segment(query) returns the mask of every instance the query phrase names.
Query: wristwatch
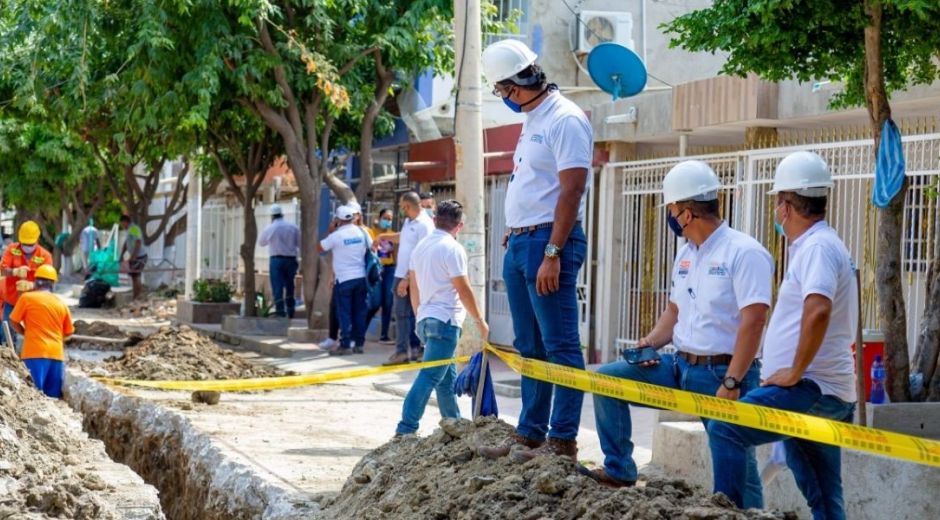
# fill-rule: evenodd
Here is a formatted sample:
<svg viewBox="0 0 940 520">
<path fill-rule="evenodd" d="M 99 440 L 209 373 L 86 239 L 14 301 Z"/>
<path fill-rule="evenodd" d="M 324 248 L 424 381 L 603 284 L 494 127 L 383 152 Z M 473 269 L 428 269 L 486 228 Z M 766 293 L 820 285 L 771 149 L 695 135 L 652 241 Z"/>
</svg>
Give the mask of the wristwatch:
<svg viewBox="0 0 940 520">
<path fill-rule="evenodd" d="M 550 243 L 545 246 L 544 252 L 544 256 L 550 258 L 555 258 L 559 257 L 562 249 L 560 247 Z"/>
<path fill-rule="evenodd" d="M 722 384 L 725 388 L 729 390 L 733 390 L 740 389 L 742 385 L 741 386 L 741 381 L 732 376 L 727 376 L 723 379 Z"/>
</svg>

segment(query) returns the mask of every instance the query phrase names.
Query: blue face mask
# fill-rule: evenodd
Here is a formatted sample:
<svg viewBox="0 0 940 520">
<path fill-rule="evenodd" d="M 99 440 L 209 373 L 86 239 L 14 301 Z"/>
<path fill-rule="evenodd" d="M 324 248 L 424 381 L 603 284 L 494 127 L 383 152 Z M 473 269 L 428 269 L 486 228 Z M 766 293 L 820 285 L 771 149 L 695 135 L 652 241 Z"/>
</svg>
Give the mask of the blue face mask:
<svg viewBox="0 0 940 520">
<path fill-rule="evenodd" d="M 380 219 L 379 223 L 379 227 L 382 229 L 390 229 L 392 225 L 392 221 L 389 219 Z"/>
<path fill-rule="evenodd" d="M 678 237 L 682 237 L 684 233 L 684 229 L 682 225 L 678 222 L 677 217 L 672 215 L 671 212 L 667 212 L 667 223 L 669 227 L 674 233 Z"/>
<path fill-rule="evenodd" d="M 785 236 L 785 231 L 783 227 L 783 222 L 777 222 L 776 215 L 776 210 L 775 208 L 773 222 L 775 231 L 777 234 Z"/>
<path fill-rule="evenodd" d="M 430 217 L 434 217 L 434 210 L 430 208 L 424 208 L 424 212 Z"/>
<path fill-rule="evenodd" d="M 504 103 L 508 108 L 514 112 L 519 113 L 522 111 L 522 106 L 519 104 L 512 101 L 507 97 L 503 97 L 502 99 Z"/>
</svg>

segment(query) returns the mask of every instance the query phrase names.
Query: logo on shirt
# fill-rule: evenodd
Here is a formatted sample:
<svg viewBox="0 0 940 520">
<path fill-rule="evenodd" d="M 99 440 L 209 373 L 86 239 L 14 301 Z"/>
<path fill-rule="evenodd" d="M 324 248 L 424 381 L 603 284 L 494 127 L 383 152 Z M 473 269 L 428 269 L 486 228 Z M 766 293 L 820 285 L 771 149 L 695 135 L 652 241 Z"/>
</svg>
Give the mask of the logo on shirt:
<svg viewBox="0 0 940 520">
<path fill-rule="evenodd" d="M 543 144 L 544 142 L 544 138 L 542 135 L 538 134 L 534 134 L 530 139 L 530 141 L 535 142 L 539 144 Z"/>
<path fill-rule="evenodd" d="M 711 276 L 726 277 L 728 276 L 728 272 L 727 268 L 723 265 L 719 263 L 714 262 L 710 264 L 707 274 Z"/>
<path fill-rule="evenodd" d="M 691 265 L 691 260 L 681 260 L 678 265 L 677 275 L 683 277 L 687 276 L 689 272 Z"/>
<path fill-rule="evenodd" d="M 356 237 L 358 238 L 348 238 L 343 240 L 343 244 L 347 246 L 362 243 L 363 241 L 364 240 L 360 237 Z"/>
</svg>

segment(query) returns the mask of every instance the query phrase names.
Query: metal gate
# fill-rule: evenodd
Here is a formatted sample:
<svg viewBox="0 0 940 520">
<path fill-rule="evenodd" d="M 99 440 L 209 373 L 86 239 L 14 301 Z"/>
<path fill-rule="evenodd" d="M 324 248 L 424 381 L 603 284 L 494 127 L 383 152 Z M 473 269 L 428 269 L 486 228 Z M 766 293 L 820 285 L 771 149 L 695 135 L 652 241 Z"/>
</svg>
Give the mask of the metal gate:
<svg viewBox="0 0 940 520">
<path fill-rule="evenodd" d="M 597 338 L 614 346 L 633 343 L 648 332 L 666 305 L 676 242 L 665 227 L 665 209 L 660 207 L 662 179 L 670 168 L 682 160 L 695 158 L 710 163 L 724 184 L 720 194 L 723 216 L 733 227 L 754 237 L 767 247 L 776 260 L 774 291 L 785 271 L 786 255 L 784 240 L 773 231 L 774 198 L 765 193 L 770 190 L 776 165 L 787 155 L 797 150 L 809 150 L 821 154 L 832 170 L 834 185 L 829 201 L 827 220 L 842 238 L 860 269 L 862 276 L 862 323 L 869 328 L 879 328 L 874 276 L 877 229 L 877 212 L 869 200 L 874 173 L 874 156 L 870 139 L 782 148 L 752 150 L 734 153 L 607 164 L 602 175 L 604 195 L 599 214 Z M 940 200 L 930 195 L 940 175 L 940 134 L 905 136 L 903 143 L 909 186 L 904 214 L 905 237 L 902 246 L 903 278 L 909 324 L 909 343 L 914 349 L 924 306 L 927 262 L 940 245 L 935 243 L 936 229 L 940 222 Z M 602 352 L 605 361 L 616 355 L 616 347 Z"/>
<path fill-rule="evenodd" d="M 505 228 L 505 198 L 509 176 L 500 176 L 488 182 L 489 198 L 487 210 L 488 249 L 487 276 L 488 280 L 487 311 L 490 328 L 490 340 L 494 343 L 502 345 L 512 345 L 514 338 L 511 315 L 505 284 L 502 277 L 504 250 L 502 240 Z M 579 273 L 577 289 L 579 314 L 579 333 L 583 348 L 589 343 L 591 331 L 591 318 L 593 255 L 594 190 L 589 181 L 586 194 L 586 205 L 584 230 L 588 239 L 587 252 L 584 265 Z"/>
</svg>

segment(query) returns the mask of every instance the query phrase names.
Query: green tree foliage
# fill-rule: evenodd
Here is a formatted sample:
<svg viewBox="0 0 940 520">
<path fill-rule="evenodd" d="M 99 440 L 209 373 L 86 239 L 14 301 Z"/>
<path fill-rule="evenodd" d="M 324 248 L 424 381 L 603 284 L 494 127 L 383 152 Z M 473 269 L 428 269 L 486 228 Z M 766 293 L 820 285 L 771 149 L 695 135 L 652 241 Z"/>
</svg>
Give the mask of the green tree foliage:
<svg viewBox="0 0 940 520">
<path fill-rule="evenodd" d="M 934 83 L 938 78 L 938 58 L 940 54 L 940 2 L 929 0 L 716 0 L 711 7 L 686 14 L 663 25 L 674 37 L 671 43 L 691 51 L 724 52 L 729 56 L 721 72 L 739 76 L 755 73 L 768 80 L 777 81 L 793 78 L 803 81 L 826 79 L 842 83 L 843 89 L 833 100 L 834 107 L 867 106 L 877 150 L 883 123 L 891 117 L 890 94 L 913 85 Z M 880 312 L 886 339 L 887 392 L 893 402 L 910 401 L 907 323 L 902 285 L 901 255 L 903 209 L 907 188 L 907 182 L 886 209 L 879 210 L 879 234 L 876 277 Z M 925 323 L 931 324 L 932 333 L 922 334 L 920 350 L 929 349 L 933 356 L 924 356 L 917 369 L 929 382 L 935 371 L 940 344 L 940 299 L 929 299 L 925 311 Z M 932 397 L 940 401 L 940 377 L 933 377 Z M 935 278 L 940 269 L 932 269 Z"/>
</svg>

